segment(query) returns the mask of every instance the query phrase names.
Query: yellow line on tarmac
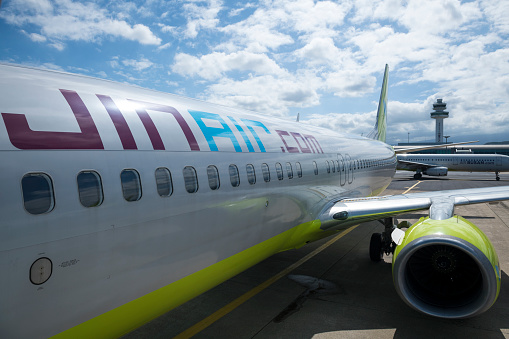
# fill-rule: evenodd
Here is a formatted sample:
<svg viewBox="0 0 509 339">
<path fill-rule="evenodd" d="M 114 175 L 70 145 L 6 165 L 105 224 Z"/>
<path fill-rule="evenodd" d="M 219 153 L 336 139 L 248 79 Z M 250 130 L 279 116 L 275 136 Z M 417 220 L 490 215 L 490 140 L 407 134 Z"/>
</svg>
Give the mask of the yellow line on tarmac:
<svg viewBox="0 0 509 339">
<path fill-rule="evenodd" d="M 409 188 L 404 192 L 401 194 L 405 194 L 407 193 L 420 183 L 423 181 L 418 181 L 418 182 L 414 184 L 414 185 Z"/>
<path fill-rule="evenodd" d="M 190 338 L 203 330 L 221 318 L 229 313 L 242 304 L 292 271 L 310 259 L 324 250 L 358 226 L 358 224 L 347 229 L 305 256 L 301 259 L 257 286 L 223 307 L 186 330 L 174 337 L 174 339 L 179 339 Z"/>
</svg>

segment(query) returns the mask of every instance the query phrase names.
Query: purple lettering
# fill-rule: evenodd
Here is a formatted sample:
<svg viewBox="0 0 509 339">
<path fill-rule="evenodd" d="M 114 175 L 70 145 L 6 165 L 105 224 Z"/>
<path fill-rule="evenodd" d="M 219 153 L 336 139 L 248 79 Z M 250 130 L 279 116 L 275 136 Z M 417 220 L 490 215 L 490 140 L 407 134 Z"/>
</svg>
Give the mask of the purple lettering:
<svg viewBox="0 0 509 339">
<path fill-rule="evenodd" d="M 309 146 L 310 144 L 312 151 L 313 149 L 313 153 L 315 153 L 315 146 L 316 148 L 316 153 L 324 153 L 319 143 L 315 137 L 311 135 L 303 135 L 303 136 L 308 143 Z"/>
<path fill-rule="evenodd" d="M 280 137 L 289 153 L 299 153 L 299 149 L 296 147 L 289 146 L 284 138 L 284 136 L 290 136 L 290 134 L 288 132 L 279 130 L 276 130 L 276 131 Z"/>
<path fill-rule="evenodd" d="M 111 119 L 114 124 L 118 134 L 120 138 L 124 149 L 132 149 L 136 150 L 137 146 L 131 131 L 124 117 L 120 111 L 117 106 L 109 96 L 97 94 L 97 96 L 107 111 Z"/>
<path fill-rule="evenodd" d="M 199 146 L 189 126 L 185 120 L 177 110 L 170 106 L 156 104 L 133 100 L 128 100 L 139 105 L 140 106 L 135 109 L 140 118 L 148 134 L 153 146 L 154 150 L 165 150 L 161 137 L 154 123 L 147 112 L 149 110 L 173 114 L 173 116 L 179 124 L 190 146 L 191 150 L 196 151 L 200 150 Z"/>
<path fill-rule="evenodd" d="M 297 143 L 300 149 L 303 153 L 310 153 L 312 152 L 307 143 L 305 139 L 302 135 L 298 133 L 290 132 L 290 133 L 293 137 Z M 305 146 L 305 147 L 302 146 L 298 139 L 299 137 L 303 142 Z"/>
<path fill-rule="evenodd" d="M 20 149 L 104 149 L 104 147 L 95 124 L 87 108 L 77 93 L 73 91 L 60 89 L 60 91 L 68 103 L 75 117 L 81 132 L 63 132 L 33 131 L 29 126 L 25 114 L 15 113 L 2 113 L 5 124 L 11 143 L 16 147 Z"/>
</svg>

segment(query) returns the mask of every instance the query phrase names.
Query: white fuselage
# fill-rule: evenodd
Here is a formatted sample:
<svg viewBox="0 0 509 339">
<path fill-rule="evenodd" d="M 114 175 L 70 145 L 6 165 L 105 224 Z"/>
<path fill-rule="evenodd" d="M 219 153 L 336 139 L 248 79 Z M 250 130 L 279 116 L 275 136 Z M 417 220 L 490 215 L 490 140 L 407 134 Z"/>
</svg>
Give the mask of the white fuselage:
<svg viewBox="0 0 509 339">
<path fill-rule="evenodd" d="M 341 198 L 377 195 L 388 185 L 395 170 L 396 158 L 391 148 L 381 142 L 245 112 L 125 85 L 78 76 L 11 66 L 0 65 L 0 146 L 2 179 L 0 183 L 0 266 L 2 270 L 0 308 L 0 338 L 40 338 L 55 335 L 109 312 L 225 260 L 305 223 L 314 221 L 327 206 Z M 149 315 L 137 311 L 142 323 L 213 286 L 244 269 L 245 265 L 232 266 L 215 281 L 206 281 L 186 288 L 185 297 L 157 302 L 168 305 Z M 44 192 L 28 192 L 22 181 L 32 175 L 50 179 L 50 201 L 48 211 L 32 210 L 25 204 L 29 193 L 43 200 Z M 78 175 L 91 172 L 100 179 L 101 202 L 85 208 L 78 186 Z M 318 229 L 308 235 L 293 236 L 258 255 L 258 261 L 278 251 L 298 246 L 327 234 Z M 41 285 L 31 281 L 32 264 L 42 257 L 51 260 L 51 276 Z M 135 186 L 122 187 L 121 174 L 125 170 L 139 175 L 139 194 L 131 201 L 126 201 L 126 193 Z M 155 173 L 160 168 L 171 175 L 171 186 L 157 187 Z M 265 163 L 269 167 L 270 179 L 264 178 Z M 156 306 L 148 303 L 150 311 Z M 213 168 L 217 168 L 218 182 Z"/>
<path fill-rule="evenodd" d="M 505 172 L 509 171 L 509 157 L 504 155 L 494 154 L 398 154 L 397 156 L 398 160 L 402 160 L 435 166 L 447 167 L 449 171 L 485 172 Z M 404 163 L 398 166 L 398 169 L 407 169 Z"/>
</svg>

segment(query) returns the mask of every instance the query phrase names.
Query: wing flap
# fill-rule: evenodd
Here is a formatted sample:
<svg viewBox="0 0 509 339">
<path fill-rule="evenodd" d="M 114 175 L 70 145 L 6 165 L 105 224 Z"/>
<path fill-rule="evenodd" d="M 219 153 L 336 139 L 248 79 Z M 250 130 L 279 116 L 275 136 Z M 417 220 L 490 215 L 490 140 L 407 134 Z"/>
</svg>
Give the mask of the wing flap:
<svg viewBox="0 0 509 339">
<path fill-rule="evenodd" d="M 321 213 L 322 229 L 327 229 L 339 226 L 347 226 L 358 223 L 390 217 L 414 211 L 429 209 L 434 203 L 434 207 L 440 207 L 440 204 L 452 203 L 455 205 L 464 205 L 509 200 L 509 186 L 501 186 L 497 187 L 492 187 L 429 192 L 416 193 L 356 199 L 345 199 L 337 202 L 329 208 Z"/>
</svg>

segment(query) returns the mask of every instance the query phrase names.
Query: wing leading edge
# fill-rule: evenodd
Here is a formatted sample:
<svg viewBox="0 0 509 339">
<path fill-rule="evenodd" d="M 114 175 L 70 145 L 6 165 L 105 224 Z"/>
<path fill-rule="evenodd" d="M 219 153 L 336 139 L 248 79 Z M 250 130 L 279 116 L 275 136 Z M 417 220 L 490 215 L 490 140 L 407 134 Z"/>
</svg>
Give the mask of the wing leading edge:
<svg viewBox="0 0 509 339">
<path fill-rule="evenodd" d="M 430 209 L 430 219 L 442 220 L 452 217 L 454 213 L 454 206 L 509 200 L 509 186 L 496 187 L 450 190 L 435 192 L 427 192 L 406 194 L 354 199 L 345 199 L 337 202 L 321 214 L 320 219 L 322 223 L 321 229 L 330 229 L 339 226 L 347 226 L 353 224 L 395 216 L 413 211 Z"/>
</svg>

